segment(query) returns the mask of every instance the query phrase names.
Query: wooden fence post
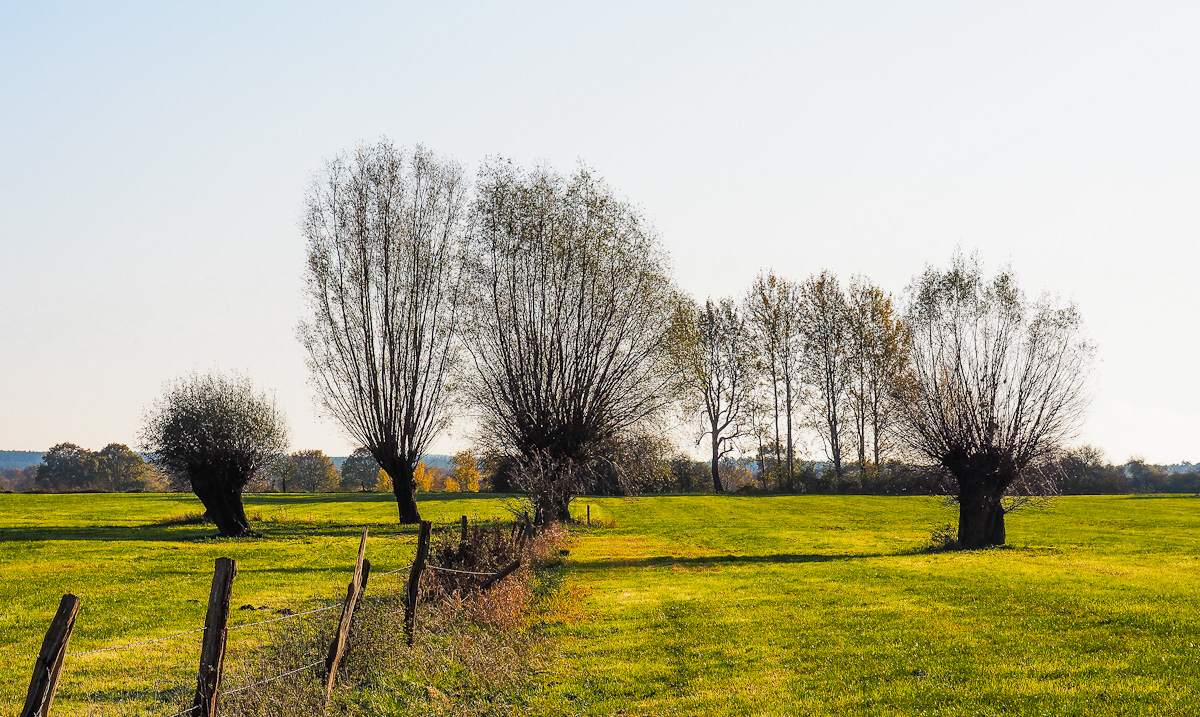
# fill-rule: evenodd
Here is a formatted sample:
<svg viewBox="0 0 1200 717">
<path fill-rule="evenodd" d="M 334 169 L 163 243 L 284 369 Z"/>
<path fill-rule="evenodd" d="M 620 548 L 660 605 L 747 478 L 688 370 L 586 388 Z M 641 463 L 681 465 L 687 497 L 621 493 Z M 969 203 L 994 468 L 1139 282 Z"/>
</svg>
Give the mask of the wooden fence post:
<svg viewBox="0 0 1200 717">
<path fill-rule="evenodd" d="M 360 542 L 352 578 L 349 584 L 338 628 L 328 652 L 325 665 L 327 680 L 325 703 L 327 709 L 331 699 L 338 667 L 345 651 L 354 610 L 358 599 L 365 588 L 371 564 L 365 558 L 368 529 L 364 528 Z"/>
<path fill-rule="evenodd" d="M 61 598 L 59 607 L 44 638 L 43 643 L 35 663 L 34 670 L 21 717 L 46 717 L 50 711 L 69 641 L 80 605 L 80 598 L 68 593 Z"/>
<path fill-rule="evenodd" d="M 484 592 L 488 591 L 493 585 L 519 568 L 521 563 L 520 554 L 517 558 L 497 573 L 490 577 L 480 585 L 480 590 Z"/>
<path fill-rule="evenodd" d="M 525 543 L 530 529 L 528 523 L 522 522 L 517 538 L 517 551 L 519 555 L 524 549 Z"/>
<path fill-rule="evenodd" d="M 468 517 L 464 514 L 461 518 L 461 530 L 460 543 L 466 543 L 467 539 L 468 527 Z"/>
<path fill-rule="evenodd" d="M 589 528 L 591 524 L 590 517 L 590 504 L 586 504 L 587 514 L 586 523 Z"/>
<path fill-rule="evenodd" d="M 430 521 L 421 521 L 420 525 L 417 551 L 410 572 L 407 588 L 405 612 L 405 627 L 407 643 L 411 648 L 414 642 L 416 610 L 419 590 L 419 581 L 428 556 L 431 525 Z"/>
<path fill-rule="evenodd" d="M 237 572 L 236 561 L 224 557 L 216 559 L 213 579 L 207 609 L 196 691 L 190 717 L 216 717 L 218 708 L 218 695 L 222 675 L 226 643 L 226 632 L 233 582 Z"/>
</svg>

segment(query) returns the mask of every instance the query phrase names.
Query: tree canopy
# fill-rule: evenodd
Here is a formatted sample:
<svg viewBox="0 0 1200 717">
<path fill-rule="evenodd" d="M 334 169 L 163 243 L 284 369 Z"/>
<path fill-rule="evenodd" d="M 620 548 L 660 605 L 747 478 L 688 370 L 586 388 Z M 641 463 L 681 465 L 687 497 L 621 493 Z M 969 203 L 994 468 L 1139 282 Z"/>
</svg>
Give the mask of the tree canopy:
<svg viewBox="0 0 1200 717">
<path fill-rule="evenodd" d="M 910 301 L 906 312 L 908 368 L 895 387 L 901 438 L 915 455 L 947 474 L 957 490 L 960 512 L 958 539 L 966 548 L 1005 544 L 1004 497 L 1013 486 L 1026 485 L 1025 492 L 1053 491 L 1053 482 L 1036 486 L 1078 426 L 1087 401 L 1084 388 L 1094 349 L 1083 337 L 1081 316 L 1074 305 L 1060 303 L 1047 295 L 1031 302 L 1020 289 L 1012 273 L 1004 270 L 990 279 L 984 277 L 978 259 L 956 255 L 947 270 L 927 269 L 909 288 Z"/>
<path fill-rule="evenodd" d="M 250 535 L 251 530 L 242 505 L 242 492 L 252 476 L 269 465 L 286 447 L 288 435 L 286 424 L 272 397 L 255 390 L 249 378 L 236 374 L 226 375 L 212 372 L 205 374 L 190 374 L 168 385 L 163 395 L 146 411 L 141 435 L 144 450 L 153 455 L 153 460 L 169 473 L 186 479 L 207 510 L 207 514 L 224 536 Z"/>
</svg>

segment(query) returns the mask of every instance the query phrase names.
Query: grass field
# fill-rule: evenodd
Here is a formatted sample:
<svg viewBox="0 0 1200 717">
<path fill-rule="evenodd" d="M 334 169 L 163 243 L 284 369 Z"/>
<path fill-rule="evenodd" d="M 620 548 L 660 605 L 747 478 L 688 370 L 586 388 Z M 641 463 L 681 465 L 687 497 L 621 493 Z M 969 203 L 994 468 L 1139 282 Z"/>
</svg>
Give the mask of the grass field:
<svg viewBox="0 0 1200 717">
<path fill-rule="evenodd" d="M 264 538 L 212 541 L 213 525 L 171 525 L 180 518 L 201 513 L 200 502 L 190 495 L 11 495 L 0 495 L 0 666 L 0 716 L 19 713 L 34 657 L 61 595 L 70 591 L 83 599 L 69 651 L 75 652 L 155 638 L 202 626 L 215 557 L 228 556 L 240 563 L 232 597 L 235 609 L 247 604 L 271 609 L 233 612 L 230 625 L 266 619 L 282 608 L 299 610 L 341 601 L 352 569 L 362 527 L 372 529 L 368 554 L 377 574 L 408 563 L 414 551 L 415 528 L 397 525 L 394 499 L 382 494 L 247 496 L 247 511 Z M 76 714 L 87 704 L 99 709 L 122 703 L 174 705 L 194 690 L 199 634 L 139 648 L 68 658 L 54 708 L 57 714 Z M 485 495 L 422 500 L 421 509 L 427 519 L 450 522 L 463 513 L 484 518 L 507 516 L 502 500 Z M 249 656 L 263 631 L 254 629 L 230 633 L 229 671 L 236 674 L 238 658 Z M 390 581 L 402 584 L 404 573 L 377 579 L 371 587 L 382 590 Z"/>
<path fill-rule="evenodd" d="M 966 553 L 920 554 L 932 529 L 955 516 L 933 498 L 813 497 L 676 497 L 600 501 L 597 513 L 615 519 L 619 527 L 578 540 L 569 579 L 583 595 L 576 614 L 559 627 L 563 654 L 546 677 L 541 703 L 547 709 L 564 702 L 583 714 L 825 715 L 1200 715 L 1200 500 L 1189 497 L 1065 497 L 1048 509 L 1010 515 L 1010 548 Z"/>
<path fill-rule="evenodd" d="M 934 498 L 829 497 L 688 497 L 588 498 L 594 518 L 613 520 L 616 527 L 578 530 L 568 565 L 562 609 L 545 617 L 553 653 L 525 701 L 530 714 L 1095 715 L 1183 715 L 1200 713 L 1200 500 L 1189 497 L 1084 497 L 1059 499 L 1051 508 L 1010 516 L 1007 549 L 960 553 L 920 553 L 932 529 L 954 516 Z M 265 538 L 237 541 L 205 540 L 212 526 L 167 526 L 168 519 L 199 510 L 189 496 L 2 496 L 0 500 L 0 664 L 15 666 L 0 677 L 0 714 L 16 714 L 37 645 L 62 591 L 73 591 L 84 599 L 72 651 L 163 635 L 200 624 L 214 557 L 227 554 L 241 563 L 234 604 L 305 606 L 333 600 L 343 589 L 362 525 L 373 526 L 371 553 L 376 572 L 407 563 L 413 534 L 394 525 L 394 505 L 383 496 L 266 496 L 248 500 Z M 151 688 L 191 690 L 195 647 L 171 642 L 152 658 L 115 652 L 70 659 L 55 712 L 69 715 L 87 703 L 112 703 Z M 421 502 L 423 512 L 434 519 L 505 514 L 501 500 L 483 496 Z M 235 613 L 234 622 L 263 618 L 257 613 Z"/>
</svg>

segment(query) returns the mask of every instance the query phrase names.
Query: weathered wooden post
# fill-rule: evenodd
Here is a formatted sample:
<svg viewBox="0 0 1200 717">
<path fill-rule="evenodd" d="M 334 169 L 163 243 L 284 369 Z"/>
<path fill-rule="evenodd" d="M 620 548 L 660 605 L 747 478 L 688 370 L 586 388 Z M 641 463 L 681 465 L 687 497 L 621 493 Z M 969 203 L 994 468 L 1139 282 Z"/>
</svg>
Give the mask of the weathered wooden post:
<svg viewBox="0 0 1200 717">
<path fill-rule="evenodd" d="M 339 664 L 345 652 L 353 614 L 358 599 L 364 592 L 370 569 L 370 563 L 365 557 L 368 529 L 364 528 L 351 581 L 348 587 L 346 599 L 344 603 L 338 628 L 329 649 L 325 664 L 327 679 L 325 703 L 327 709 L 331 698 Z"/>
<path fill-rule="evenodd" d="M 587 504 L 586 507 L 586 523 L 589 528 L 591 524 L 590 519 L 590 504 Z"/>
<path fill-rule="evenodd" d="M 236 561 L 223 557 L 216 560 L 213 579 L 207 609 L 196 691 L 191 712 L 192 717 L 216 717 L 218 708 L 218 694 L 222 675 L 226 643 L 226 632 L 233 581 L 237 571 Z"/>
<path fill-rule="evenodd" d="M 461 518 L 461 531 L 460 542 L 465 544 L 467 540 L 468 528 L 468 518 L 465 514 Z"/>
<path fill-rule="evenodd" d="M 525 544 L 529 531 L 529 527 L 528 523 L 522 523 L 517 538 L 517 551 L 519 555 L 524 549 Z"/>
<path fill-rule="evenodd" d="M 69 593 L 62 596 L 58 609 L 45 636 L 37 658 L 21 717 L 45 717 L 49 714 L 74 624 L 80 605 L 79 598 Z"/>
<path fill-rule="evenodd" d="M 480 585 L 480 590 L 484 592 L 488 591 L 493 585 L 519 568 L 521 563 L 520 554 L 516 559 L 506 566 L 501 570 L 489 578 Z"/>
<path fill-rule="evenodd" d="M 411 569 L 407 587 L 405 613 L 405 627 L 407 643 L 411 648 L 414 642 L 416 610 L 419 590 L 419 582 L 428 556 L 431 525 L 430 521 L 420 521 L 417 551 Z"/>
</svg>

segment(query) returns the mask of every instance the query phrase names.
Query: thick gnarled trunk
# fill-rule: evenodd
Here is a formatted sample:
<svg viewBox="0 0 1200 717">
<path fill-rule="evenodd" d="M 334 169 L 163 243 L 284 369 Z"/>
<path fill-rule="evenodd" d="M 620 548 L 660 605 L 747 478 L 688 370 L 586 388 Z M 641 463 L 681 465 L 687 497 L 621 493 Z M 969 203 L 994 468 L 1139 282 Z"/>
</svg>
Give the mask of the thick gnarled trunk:
<svg viewBox="0 0 1200 717">
<path fill-rule="evenodd" d="M 230 488 L 226 489 L 201 486 L 193 490 L 206 509 L 205 515 L 215 523 L 221 536 L 226 537 L 243 537 L 254 535 L 244 511 L 241 491 Z"/>
<path fill-rule="evenodd" d="M 381 461 L 381 466 L 392 479 L 393 492 L 398 508 L 399 519 L 402 524 L 415 524 L 420 522 L 420 515 L 415 496 L 415 487 L 414 466 L 401 459 L 397 460 Z"/>
<path fill-rule="evenodd" d="M 958 536 L 960 547 L 967 549 L 983 548 L 1004 545 L 1006 541 L 1004 518 L 1005 514 L 1001 500 L 1002 491 L 985 490 L 971 493 L 960 493 L 959 499 L 960 505 Z"/>
<path fill-rule="evenodd" d="M 570 523 L 572 519 L 569 508 L 572 497 L 568 494 L 543 494 L 538 496 L 537 495 L 534 520 L 535 525 L 547 525 L 553 523 Z"/>
</svg>

